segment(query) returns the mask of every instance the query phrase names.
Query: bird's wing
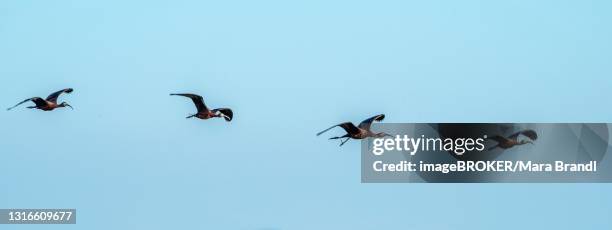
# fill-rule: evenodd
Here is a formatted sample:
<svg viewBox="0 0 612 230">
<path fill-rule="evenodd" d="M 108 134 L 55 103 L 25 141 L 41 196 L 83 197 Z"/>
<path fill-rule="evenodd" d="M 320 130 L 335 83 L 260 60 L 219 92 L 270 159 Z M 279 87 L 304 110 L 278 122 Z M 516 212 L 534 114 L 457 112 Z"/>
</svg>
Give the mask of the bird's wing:
<svg viewBox="0 0 612 230">
<path fill-rule="evenodd" d="M 230 121 L 233 119 L 233 111 L 231 109 L 227 108 L 220 108 L 212 110 L 213 113 L 215 113 L 219 112 L 224 119 L 229 122 Z"/>
<path fill-rule="evenodd" d="M 529 129 L 528 130 L 524 130 L 511 135 L 510 137 L 509 135 L 509 139 L 512 139 L 517 140 L 519 135 L 523 135 L 529 138 L 530 139 L 535 141 L 538 137 L 537 133 L 533 130 Z"/>
<path fill-rule="evenodd" d="M 371 126 L 374 121 L 382 121 L 385 117 L 385 115 L 384 114 L 381 114 L 374 116 L 365 120 L 360 123 L 358 127 L 362 129 L 369 130 L 370 130 Z"/>
<path fill-rule="evenodd" d="M 316 134 L 318 136 L 330 130 L 335 127 L 340 127 L 344 129 L 347 133 L 351 134 L 355 134 L 360 132 L 359 128 L 354 125 L 353 123 L 349 122 L 345 122 L 331 127 Z"/>
<path fill-rule="evenodd" d="M 46 99 L 46 100 L 50 102 L 57 103 L 57 100 L 59 96 L 63 93 L 69 93 L 73 92 L 73 89 L 71 88 L 67 88 L 53 93 L 49 95 Z"/>
<path fill-rule="evenodd" d="M 11 107 L 6 110 L 10 110 L 20 105 L 29 101 L 35 102 L 36 106 L 46 106 L 47 104 L 47 102 L 41 98 L 39 97 L 34 97 L 32 98 L 26 99 L 12 107 Z"/>
<path fill-rule="evenodd" d="M 171 95 L 182 96 L 186 97 L 191 98 L 196 107 L 198 111 L 198 113 L 208 111 L 208 109 L 205 104 L 202 96 L 194 94 L 169 94 Z"/>
<path fill-rule="evenodd" d="M 502 143 L 508 141 L 508 138 L 502 136 L 496 135 L 497 136 L 488 137 L 487 139 L 493 140 L 499 143 Z"/>
</svg>

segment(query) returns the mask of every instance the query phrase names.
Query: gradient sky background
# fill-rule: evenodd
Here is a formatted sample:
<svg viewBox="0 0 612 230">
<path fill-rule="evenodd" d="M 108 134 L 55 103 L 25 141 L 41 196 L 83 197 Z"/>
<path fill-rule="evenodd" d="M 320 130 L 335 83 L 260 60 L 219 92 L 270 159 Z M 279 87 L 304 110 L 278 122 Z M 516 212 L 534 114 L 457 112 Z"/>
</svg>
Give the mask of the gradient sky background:
<svg viewBox="0 0 612 230">
<path fill-rule="evenodd" d="M 0 105 L 7 108 L 28 97 L 43 96 L 61 88 L 74 87 L 75 93 L 59 98 L 72 104 L 76 110 L 34 111 L 21 107 L 10 112 L 0 111 L 0 208 L 77 208 L 79 224 L 72 226 L 2 226 L 2 229 L 243 229 L 247 230 L 334 229 L 554 229 L 605 228 L 612 225 L 612 187 L 608 184 L 360 184 L 359 142 L 353 141 L 342 147 L 314 134 L 342 120 L 357 122 L 377 113 L 387 113 L 387 122 L 612 122 L 612 44 L 612 2 L 606 1 L 320 1 L 38 1 L 17 0 L 0 2 Z M 183 118 L 195 109 L 187 98 L 167 96 L 175 92 L 202 93 L 210 107 L 233 107 L 236 116 L 234 122 L 189 120 Z"/>
</svg>

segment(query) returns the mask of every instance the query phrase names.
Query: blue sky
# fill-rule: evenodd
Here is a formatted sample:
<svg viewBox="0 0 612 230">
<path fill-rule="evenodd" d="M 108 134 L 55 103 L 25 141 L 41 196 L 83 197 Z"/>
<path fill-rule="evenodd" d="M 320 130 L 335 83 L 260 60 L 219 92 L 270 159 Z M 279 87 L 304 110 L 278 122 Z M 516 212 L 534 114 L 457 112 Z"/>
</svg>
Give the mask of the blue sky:
<svg viewBox="0 0 612 230">
<path fill-rule="evenodd" d="M 353 141 L 342 147 L 314 134 L 340 121 L 360 121 L 374 114 L 385 113 L 389 122 L 610 122 L 612 37 L 610 1 L 375 1 L 128 1 L 3 1 L 0 5 L 0 104 L 7 108 L 30 96 L 45 96 L 59 88 L 74 87 L 75 93 L 59 98 L 72 104 L 76 110 L 32 111 L 21 107 L 9 112 L 0 112 L 2 146 L 0 163 L 0 208 L 77 208 L 78 224 L 74 226 L 2 226 L 6 229 L 416 229 L 602 228 L 611 225 L 612 186 L 603 184 L 360 184 L 359 142 Z M 201 93 L 210 107 L 232 107 L 236 119 L 229 124 L 221 120 L 198 121 L 183 118 L 195 110 L 189 99 L 167 96 L 177 92 Z"/>
</svg>

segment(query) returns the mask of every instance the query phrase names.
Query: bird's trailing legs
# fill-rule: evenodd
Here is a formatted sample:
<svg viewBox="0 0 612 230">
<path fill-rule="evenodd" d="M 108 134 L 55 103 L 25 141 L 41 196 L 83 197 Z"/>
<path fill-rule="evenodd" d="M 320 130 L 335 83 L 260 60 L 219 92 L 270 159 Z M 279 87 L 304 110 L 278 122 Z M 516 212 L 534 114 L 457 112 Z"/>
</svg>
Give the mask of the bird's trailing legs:
<svg viewBox="0 0 612 230">
<path fill-rule="evenodd" d="M 349 140 L 350 138 L 349 134 L 347 134 L 343 136 L 333 137 L 328 139 L 332 140 L 346 138 L 347 138 L 346 140 L 342 140 L 340 146 L 341 146 Z"/>
<path fill-rule="evenodd" d="M 196 116 L 198 114 L 192 114 L 194 115 L 190 115 L 185 118 L 187 119 L 192 118 Z"/>
<path fill-rule="evenodd" d="M 347 141 L 351 139 L 352 138 L 348 137 L 346 139 L 341 142 L 340 146 L 343 146 Z"/>
</svg>

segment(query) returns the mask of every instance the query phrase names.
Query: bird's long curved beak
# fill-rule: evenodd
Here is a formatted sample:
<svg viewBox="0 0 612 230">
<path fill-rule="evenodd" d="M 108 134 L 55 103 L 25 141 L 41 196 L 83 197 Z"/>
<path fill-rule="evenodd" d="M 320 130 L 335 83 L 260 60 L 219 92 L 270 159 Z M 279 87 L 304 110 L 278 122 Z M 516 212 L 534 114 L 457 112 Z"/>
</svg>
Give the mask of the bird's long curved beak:
<svg viewBox="0 0 612 230">
<path fill-rule="evenodd" d="M 66 105 L 66 106 L 71 108 L 71 110 L 75 110 L 74 109 L 71 105 L 67 104 Z"/>
</svg>

